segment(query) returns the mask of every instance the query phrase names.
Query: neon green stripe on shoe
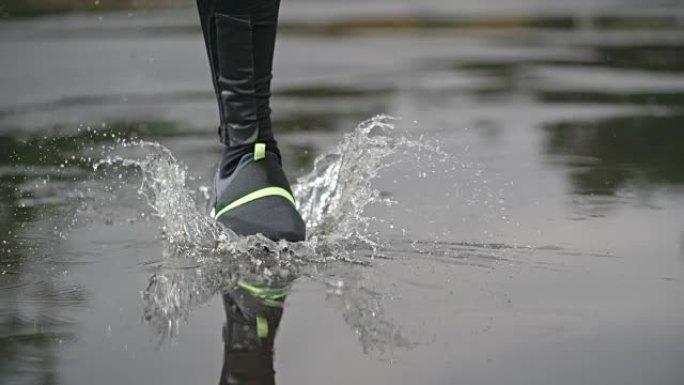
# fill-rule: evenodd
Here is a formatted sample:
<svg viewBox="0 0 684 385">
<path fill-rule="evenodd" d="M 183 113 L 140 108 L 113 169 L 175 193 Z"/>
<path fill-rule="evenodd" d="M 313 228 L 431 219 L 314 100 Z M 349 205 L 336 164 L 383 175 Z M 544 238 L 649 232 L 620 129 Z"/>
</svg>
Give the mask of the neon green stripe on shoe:
<svg viewBox="0 0 684 385">
<path fill-rule="evenodd" d="M 258 199 L 274 196 L 279 196 L 286 199 L 295 205 L 294 199 L 291 193 L 285 189 L 280 187 L 265 187 L 267 188 L 260 189 L 246 195 L 234 201 L 220 210 L 214 215 L 214 219 L 217 220 L 224 214 L 229 211 L 240 206 Z"/>
<path fill-rule="evenodd" d="M 263 143 L 256 143 L 254 147 L 254 160 L 257 161 L 266 157 L 266 145 Z"/>
<path fill-rule="evenodd" d="M 269 333 L 269 330 L 268 323 L 267 319 L 257 315 L 256 320 L 256 324 L 257 336 L 260 338 L 267 338 Z"/>
<path fill-rule="evenodd" d="M 259 287 L 248 283 L 242 280 L 237 283 L 239 287 L 240 287 L 248 291 L 254 296 L 259 297 L 270 298 L 274 299 L 279 298 L 286 296 L 290 286 L 280 287 Z"/>
<path fill-rule="evenodd" d="M 269 307 L 282 307 L 286 296 L 289 290 L 289 286 L 272 288 L 268 287 L 258 287 L 241 280 L 237 283 L 239 287 L 247 291 L 250 295 L 258 300 L 262 304 Z"/>
</svg>

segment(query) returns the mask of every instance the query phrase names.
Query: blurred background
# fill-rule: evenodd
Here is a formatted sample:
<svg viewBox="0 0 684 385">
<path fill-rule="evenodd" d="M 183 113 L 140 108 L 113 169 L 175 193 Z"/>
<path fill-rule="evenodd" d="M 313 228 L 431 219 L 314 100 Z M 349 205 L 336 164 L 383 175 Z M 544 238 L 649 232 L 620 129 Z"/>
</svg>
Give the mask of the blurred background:
<svg viewBox="0 0 684 385">
<path fill-rule="evenodd" d="M 420 344 L 385 359 L 369 359 L 355 343 L 355 331 L 347 327 L 314 283 L 303 281 L 290 298 L 276 350 L 277 380 L 283 384 L 389 383 L 540 384 L 683 384 L 684 376 L 684 75 L 684 0 L 346 0 L 283 0 L 276 54 L 273 106 L 275 127 L 289 175 L 295 178 L 311 170 L 314 158 L 330 149 L 363 120 L 382 113 L 403 118 L 396 124 L 437 144 L 454 158 L 453 168 L 472 170 L 450 178 L 424 177 L 416 183 L 417 171 L 389 170 L 376 185 L 401 204 L 386 215 L 392 226 L 381 231 L 384 237 L 407 242 L 392 253 L 397 262 L 371 278 L 388 283 L 394 322 L 413 332 Z M 148 262 L 161 256 L 158 222 L 139 219 L 145 205 L 135 192 L 140 180 L 124 174 L 125 186 L 105 201 L 97 196 L 111 192 L 103 181 L 92 178 L 92 165 L 117 138 L 140 138 L 161 143 L 187 166 L 199 185 L 209 185 L 220 153 L 216 134 L 217 110 L 194 2 L 183 0 L 0 0 L 0 327 L 0 382 L 4 384 L 137 384 L 215 383 L 220 371 L 222 307 L 217 300 L 198 310 L 176 344 L 158 352 L 140 319 L 139 296 L 150 273 Z M 448 258 L 419 254 L 408 245 L 428 241 L 450 251 Z"/>
</svg>

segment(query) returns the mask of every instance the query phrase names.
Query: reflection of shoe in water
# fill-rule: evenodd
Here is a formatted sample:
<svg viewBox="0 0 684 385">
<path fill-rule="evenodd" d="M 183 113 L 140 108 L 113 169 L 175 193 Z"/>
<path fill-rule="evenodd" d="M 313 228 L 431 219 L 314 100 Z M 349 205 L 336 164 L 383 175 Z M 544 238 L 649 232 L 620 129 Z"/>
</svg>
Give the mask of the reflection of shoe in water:
<svg viewBox="0 0 684 385">
<path fill-rule="evenodd" d="M 287 288 L 264 288 L 242 283 L 238 289 L 223 295 L 223 299 L 227 320 L 223 330 L 224 350 L 224 360 L 220 381 L 220 385 L 248 384 L 271 385 L 275 383 L 273 361 L 273 349 L 276 332 L 283 312 L 282 303 L 286 294 Z"/>
<path fill-rule="evenodd" d="M 221 169 L 217 175 L 215 183 L 215 193 L 216 199 L 212 216 L 232 230 L 241 235 L 250 235 L 260 233 L 272 240 L 284 239 L 293 242 L 305 240 L 305 225 L 295 206 L 295 202 L 288 182 L 280 164 L 278 156 L 266 150 L 266 146 L 260 143 L 256 143 L 253 152 L 243 155 L 235 169 L 230 175 L 221 175 Z"/>
</svg>

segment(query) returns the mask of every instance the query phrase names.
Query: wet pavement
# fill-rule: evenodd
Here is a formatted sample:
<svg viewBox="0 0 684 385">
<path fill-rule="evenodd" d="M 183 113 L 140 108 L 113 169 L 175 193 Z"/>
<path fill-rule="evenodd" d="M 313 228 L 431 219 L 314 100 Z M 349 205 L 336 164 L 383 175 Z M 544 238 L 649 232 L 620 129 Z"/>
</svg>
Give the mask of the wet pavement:
<svg viewBox="0 0 684 385">
<path fill-rule="evenodd" d="M 397 205 L 369 207 L 368 214 L 382 219 L 376 230 L 388 244 L 371 266 L 336 264 L 326 273 L 327 283 L 306 275 L 296 281 L 288 297 L 275 344 L 276 381 L 280 384 L 358 383 L 389 384 L 682 384 L 684 380 L 684 112 L 684 8 L 678 1 L 521 1 L 484 3 L 433 0 L 420 2 L 363 2 L 354 7 L 330 1 L 284 3 L 275 67 L 274 120 L 287 171 L 294 178 L 310 172 L 315 157 L 330 150 L 362 121 L 381 113 L 399 117 L 397 129 L 439 146 L 449 157 L 445 163 L 405 156 L 399 166 L 387 168 L 373 184 Z M 193 310 L 174 341 L 161 346 L 143 316 L 141 295 L 166 252 L 159 222 L 137 191 L 141 176 L 127 168 L 106 176 L 91 169 L 120 138 L 139 138 L 164 144 L 187 167 L 194 186 L 209 186 L 220 151 L 215 134 L 217 115 L 200 31 L 192 8 L 54 16 L 0 21 L 0 272 L 0 382 L 10 384 L 169 384 L 218 382 L 223 357 L 222 326 L 226 318 L 220 295 Z M 335 289 L 346 285 L 355 288 L 340 295 Z"/>
</svg>

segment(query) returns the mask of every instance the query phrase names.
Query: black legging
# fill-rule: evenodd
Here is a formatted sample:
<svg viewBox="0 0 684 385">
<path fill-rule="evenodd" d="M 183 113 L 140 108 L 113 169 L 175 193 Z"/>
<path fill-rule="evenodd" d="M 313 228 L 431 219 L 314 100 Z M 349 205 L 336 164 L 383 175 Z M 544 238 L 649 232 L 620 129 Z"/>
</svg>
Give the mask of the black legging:
<svg viewBox="0 0 684 385">
<path fill-rule="evenodd" d="M 269 104 L 273 57 L 280 0 L 197 0 L 198 8 L 209 59 L 214 87 L 219 105 L 220 121 L 219 134 L 222 142 L 228 146 L 237 158 L 244 148 L 250 147 L 256 142 L 267 143 L 267 149 L 279 155 L 273 136 L 270 115 L 271 110 Z"/>
</svg>

